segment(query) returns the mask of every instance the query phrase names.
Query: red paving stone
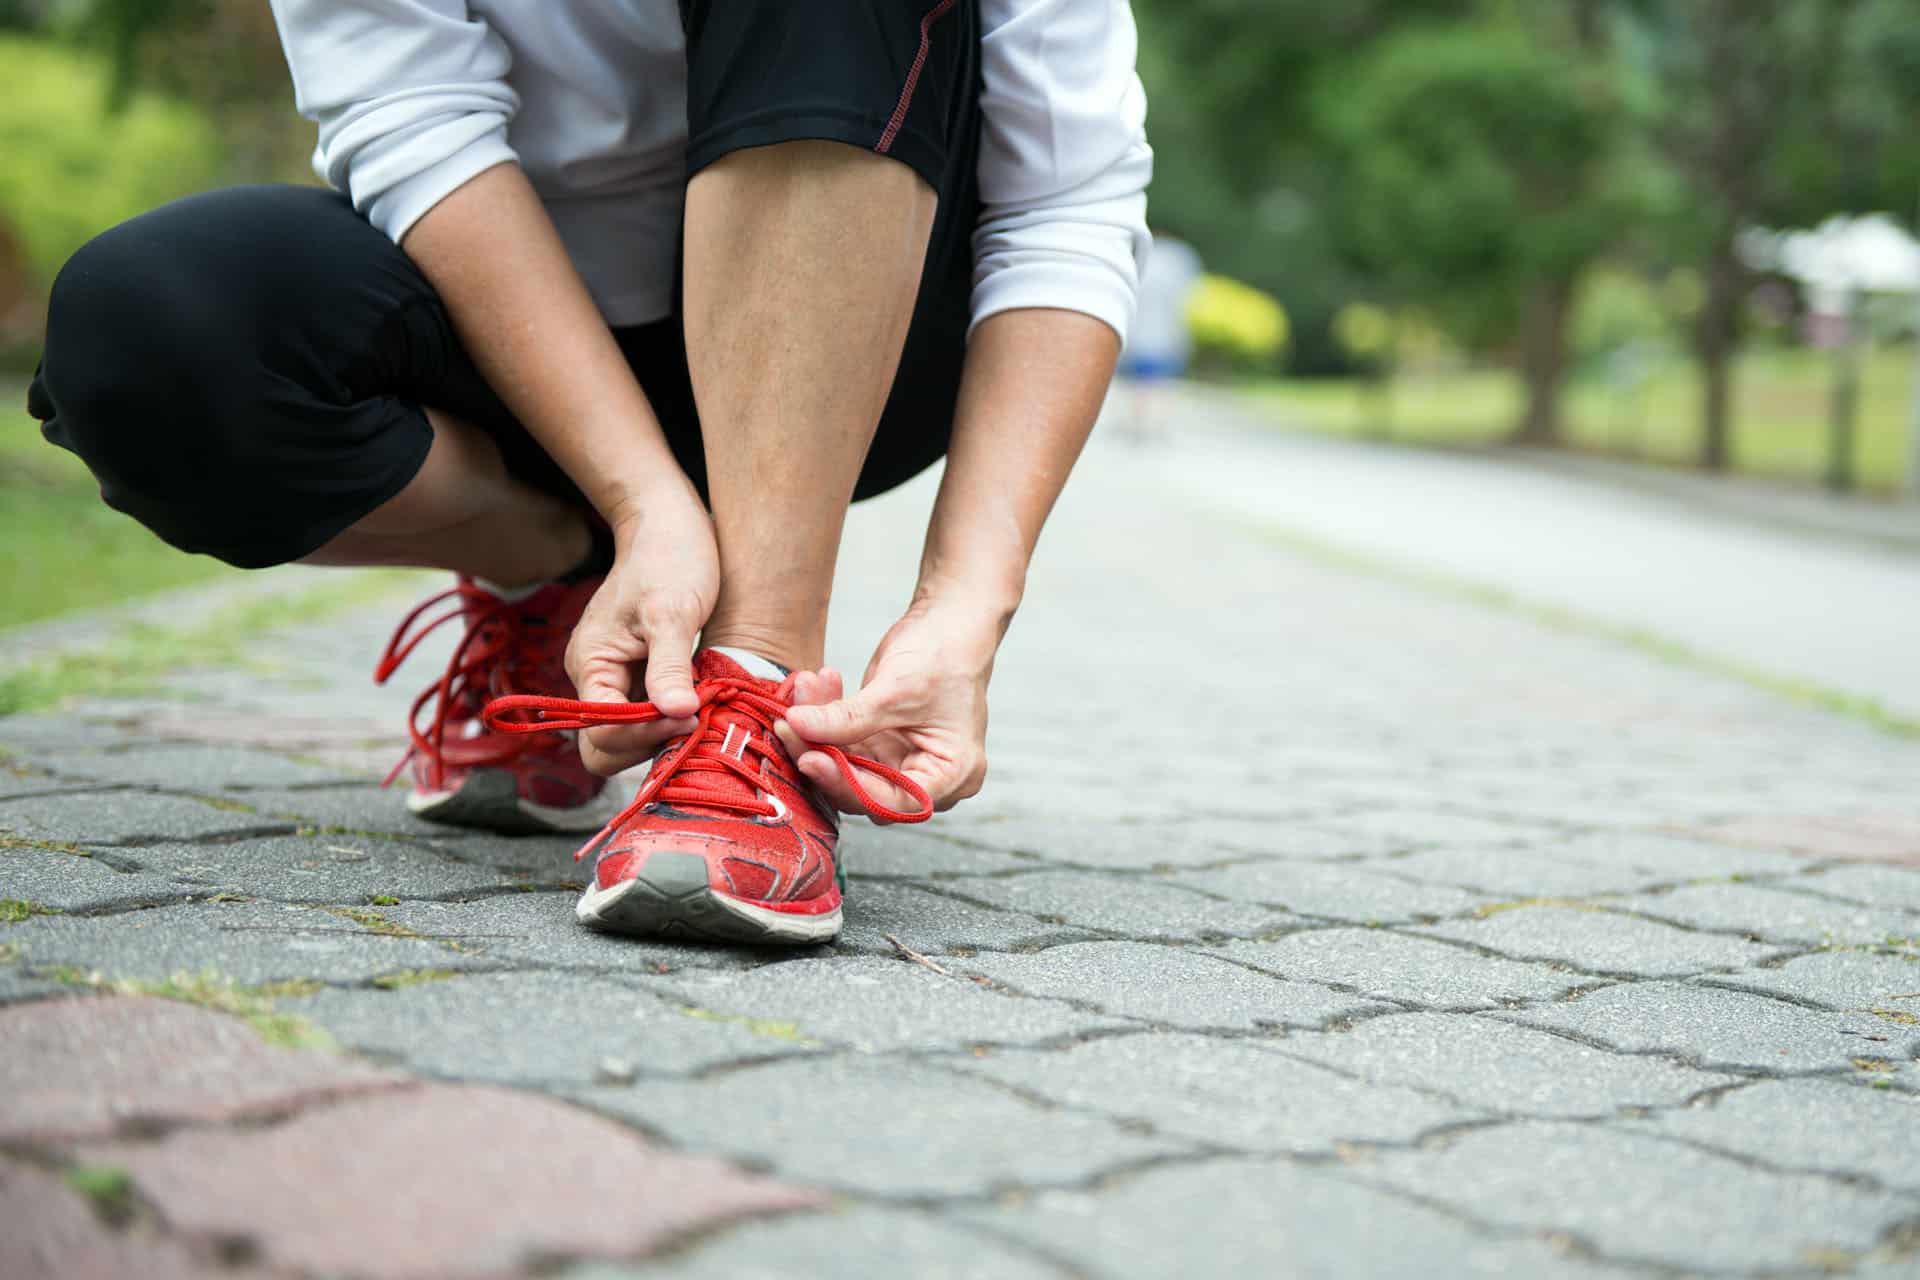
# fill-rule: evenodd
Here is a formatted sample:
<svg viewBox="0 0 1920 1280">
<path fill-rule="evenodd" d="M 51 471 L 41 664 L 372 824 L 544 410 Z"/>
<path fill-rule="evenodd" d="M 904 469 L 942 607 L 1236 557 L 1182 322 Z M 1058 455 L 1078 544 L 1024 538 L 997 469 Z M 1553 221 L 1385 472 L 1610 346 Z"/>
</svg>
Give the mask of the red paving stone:
<svg viewBox="0 0 1920 1280">
<path fill-rule="evenodd" d="M 145 1280 L 171 1280 L 212 1274 L 212 1267 L 197 1262 L 181 1243 L 156 1236 L 150 1229 L 117 1230 L 103 1222 L 87 1201 L 67 1188 L 55 1174 L 16 1163 L 0 1161 L 0 1275 L 9 1280 L 77 1280 L 95 1277 L 141 1277 Z M 222 1269 L 219 1274 L 238 1280 L 257 1273 Z"/>
<path fill-rule="evenodd" d="M 1834 816 L 1802 815 L 1754 815 L 1680 828 L 1683 833 L 1733 845 L 1780 850 L 1809 857 L 1881 862 L 1920 868 L 1920 816 L 1893 813 Z"/>
<path fill-rule="evenodd" d="M 688 1232 L 744 1216 L 822 1206 L 824 1196 L 740 1172 L 719 1160 L 667 1153 L 611 1120 L 542 1096 L 492 1087 L 431 1085 L 317 1106 L 283 1123 L 250 1128 L 180 1131 L 157 1142 L 91 1148 L 81 1158 L 129 1170 L 142 1196 L 173 1229 L 210 1239 L 248 1239 L 266 1265 L 379 1280 L 490 1275 L 555 1257 L 626 1258 L 639 1257 Z"/>
<path fill-rule="evenodd" d="M 0 1010 L 0 1140 L 45 1142 L 99 1138 L 155 1124 L 220 1121 L 277 1114 L 313 1101 L 397 1086 L 407 1078 L 332 1054 L 283 1049 L 264 1042 L 246 1022 L 194 1006 L 155 998 L 113 996 L 39 1001 Z"/>
</svg>

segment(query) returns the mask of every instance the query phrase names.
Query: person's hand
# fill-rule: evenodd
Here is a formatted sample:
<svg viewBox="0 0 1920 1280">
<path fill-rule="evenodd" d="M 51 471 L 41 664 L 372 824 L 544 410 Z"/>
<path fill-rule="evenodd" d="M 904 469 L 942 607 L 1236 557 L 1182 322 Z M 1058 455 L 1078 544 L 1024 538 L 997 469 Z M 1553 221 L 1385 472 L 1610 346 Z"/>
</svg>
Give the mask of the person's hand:
<svg viewBox="0 0 1920 1280">
<path fill-rule="evenodd" d="M 828 754 L 811 748 L 812 744 L 831 744 L 898 768 L 925 788 L 939 811 L 979 792 L 986 775 L 987 688 L 1000 635 L 996 621 L 977 609 L 916 603 L 883 637 L 858 692 L 847 697 L 840 674 L 830 668 L 796 674 L 795 703 L 776 730 L 799 769 L 843 812 L 866 812 Z M 869 773 L 860 779 L 874 799 L 891 808 L 912 811 L 919 805 L 906 791 Z"/>
<path fill-rule="evenodd" d="M 648 759 L 666 740 L 692 731 L 698 708 L 691 663 L 695 639 L 714 608 L 719 586 L 719 559 L 710 517 L 689 485 L 614 512 L 615 562 L 601 588 L 590 601 L 569 643 L 565 666 L 582 700 L 594 702 L 653 701 L 666 718 L 642 725 L 594 727 L 581 733 L 581 759 L 593 773 L 609 775 Z"/>
</svg>

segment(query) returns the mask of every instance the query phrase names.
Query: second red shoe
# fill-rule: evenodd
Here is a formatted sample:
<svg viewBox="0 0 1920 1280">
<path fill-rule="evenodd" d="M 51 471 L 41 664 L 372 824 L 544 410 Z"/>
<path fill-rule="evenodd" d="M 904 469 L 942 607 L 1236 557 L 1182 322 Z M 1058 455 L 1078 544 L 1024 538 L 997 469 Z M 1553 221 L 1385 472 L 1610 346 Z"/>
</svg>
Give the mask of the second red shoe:
<svg viewBox="0 0 1920 1280">
<path fill-rule="evenodd" d="M 626 805 L 626 790 L 586 770 L 572 732 L 550 731 L 530 735 L 487 732 L 481 716 L 487 700 L 531 689 L 574 691 L 563 664 L 569 636 L 602 580 L 594 577 L 571 583 L 552 583 L 509 599 L 467 578 L 416 607 L 399 625 L 375 673 L 376 682 L 383 683 L 429 633 L 449 622 L 464 621 L 464 632 L 443 674 L 416 697 L 407 722 L 411 746 L 389 776 L 389 782 L 410 764 L 413 784 L 406 803 L 412 812 L 431 821 L 512 833 L 596 831 Z"/>
</svg>

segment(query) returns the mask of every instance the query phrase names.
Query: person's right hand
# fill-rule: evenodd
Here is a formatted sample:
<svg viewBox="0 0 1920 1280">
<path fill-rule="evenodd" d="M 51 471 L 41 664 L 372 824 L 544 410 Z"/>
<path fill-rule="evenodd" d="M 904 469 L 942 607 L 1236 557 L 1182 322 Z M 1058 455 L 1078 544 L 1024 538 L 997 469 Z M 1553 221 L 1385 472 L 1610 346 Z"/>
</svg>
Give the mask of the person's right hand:
<svg viewBox="0 0 1920 1280">
<path fill-rule="evenodd" d="M 608 776 L 651 757 L 666 740 L 692 731 L 698 708 L 691 663 L 695 639 L 714 608 L 719 586 L 719 560 L 711 518 L 690 485 L 629 503 L 614 511 L 615 562 L 602 587 L 590 601 L 569 643 L 565 666 L 583 702 L 653 701 L 665 718 L 642 725 L 594 727 L 581 733 L 582 761 L 595 773 Z"/>
</svg>

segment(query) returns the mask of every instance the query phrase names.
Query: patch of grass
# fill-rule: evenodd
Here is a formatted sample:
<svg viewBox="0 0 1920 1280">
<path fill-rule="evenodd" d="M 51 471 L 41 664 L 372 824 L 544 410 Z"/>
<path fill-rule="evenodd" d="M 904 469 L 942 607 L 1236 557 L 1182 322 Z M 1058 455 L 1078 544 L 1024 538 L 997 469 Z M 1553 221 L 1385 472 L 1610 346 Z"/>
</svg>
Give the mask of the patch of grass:
<svg viewBox="0 0 1920 1280">
<path fill-rule="evenodd" d="M 401 899 L 395 896 L 387 894 L 375 894 L 370 897 L 371 904 L 375 906 L 395 906 L 400 904 Z"/>
<path fill-rule="evenodd" d="M 89 1200 L 100 1217 L 111 1224 L 123 1223 L 131 1218 L 133 1209 L 133 1181 L 127 1170 L 116 1166 L 83 1164 L 71 1167 L 64 1172 L 63 1179 L 68 1187 Z"/>
<path fill-rule="evenodd" d="M 1851 1060 L 1853 1066 L 1860 1071 L 1877 1074 L 1885 1075 L 1894 1073 L 1898 1071 L 1898 1065 L 1890 1059 L 1872 1057 L 1859 1057 Z"/>
<path fill-rule="evenodd" d="M 1318 564 L 1395 583 L 1517 617 L 1560 631 L 1621 645 L 1677 667 L 1731 679 L 1793 701 L 1861 721 L 1887 733 L 1906 738 L 1920 738 L 1920 720 L 1897 713 L 1879 701 L 1705 651 L 1643 627 L 1613 622 L 1568 608 L 1527 600 L 1502 588 L 1369 553 L 1353 550 L 1292 529 L 1247 519 L 1235 519 L 1235 523 L 1265 540 Z"/>
<path fill-rule="evenodd" d="M 0 831 L 0 849 L 27 849 L 41 851 L 62 853 L 74 856 L 85 857 L 92 856 L 90 852 L 68 842 L 52 841 L 21 836 L 10 832 Z"/>
<path fill-rule="evenodd" d="M 458 971 L 446 969 L 408 969 L 378 976 L 372 980 L 372 985 L 383 990 L 399 990 L 419 985 L 452 979 L 459 976 Z"/>
<path fill-rule="evenodd" d="M 1869 1011 L 1875 1016 L 1895 1024 L 1903 1026 L 1920 1026 L 1920 1014 L 1906 1011 L 1883 1008 L 1874 1008 Z"/>
<path fill-rule="evenodd" d="M 1476 919 L 1485 919 L 1509 911 L 1536 908 L 1549 908 L 1601 913 L 1605 908 L 1588 900 L 1560 897 L 1533 897 L 1522 899 L 1484 904 L 1474 909 L 1473 914 Z"/>
<path fill-rule="evenodd" d="M 310 623 L 384 596 L 415 577 L 408 570 L 347 573 L 299 592 L 244 600 L 216 611 L 190 625 L 178 628 L 131 622 L 98 649 L 59 654 L 0 673 L 0 716 L 52 707 L 73 696 L 120 696 L 151 692 L 165 673 L 189 667 L 227 666 L 265 670 L 254 651 L 254 639 L 263 631 L 295 622 Z"/>
<path fill-rule="evenodd" d="M 796 1023 L 785 1021 L 722 1013 L 695 1006 L 678 1006 L 677 1011 L 686 1017 L 709 1022 L 737 1025 L 757 1036 L 802 1045 L 811 1045 L 817 1043 L 804 1036 Z"/>
<path fill-rule="evenodd" d="M 195 975 L 181 971 L 166 979 L 110 978 L 96 972 L 89 973 L 64 965 L 48 971 L 46 976 L 65 985 L 179 1001 L 244 1019 L 267 1043 L 294 1049 L 332 1049 L 332 1037 L 300 1016 L 277 1012 L 273 1000 L 310 995 L 324 988 L 322 983 L 309 979 L 291 979 L 250 987 L 237 984 L 233 979 L 207 970 Z"/>
<path fill-rule="evenodd" d="M 1391 385 L 1388 422 L 1383 429 L 1380 393 L 1361 379 L 1275 380 L 1254 384 L 1253 396 L 1274 411 L 1279 425 L 1336 435 L 1442 447 L 1481 447 L 1504 441 L 1521 414 L 1522 392 L 1518 379 L 1507 370 L 1463 369 L 1403 374 Z M 1830 371 L 1824 352 L 1757 348 L 1742 354 L 1735 363 L 1732 465 L 1736 472 L 1777 479 L 1817 482 L 1825 474 Z M 1575 379 L 1563 404 L 1565 440 L 1575 448 L 1667 463 L 1691 464 L 1700 454 L 1700 390 L 1697 369 L 1676 359 L 1629 397 L 1599 378 Z M 1863 363 L 1854 464 L 1863 489 L 1897 492 L 1904 478 L 1914 357 L 1911 348 L 1892 347 L 1873 351 Z"/>
<path fill-rule="evenodd" d="M 355 907 L 330 907 L 322 909 L 329 914 L 353 922 L 368 932 L 383 936 L 416 939 L 422 939 L 423 935 L 370 909 Z"/>
<path fill-rule="evenodd" d="M 21 899 L 0 899 L 0 924 L 18 923 L 37 915 L 54 915 L 61 914 L 59 909 Z"/>
</svg>

